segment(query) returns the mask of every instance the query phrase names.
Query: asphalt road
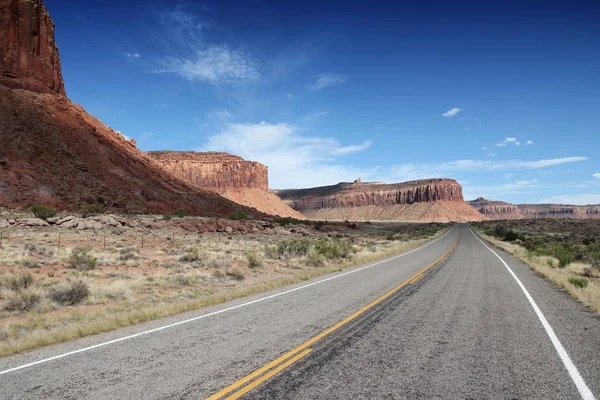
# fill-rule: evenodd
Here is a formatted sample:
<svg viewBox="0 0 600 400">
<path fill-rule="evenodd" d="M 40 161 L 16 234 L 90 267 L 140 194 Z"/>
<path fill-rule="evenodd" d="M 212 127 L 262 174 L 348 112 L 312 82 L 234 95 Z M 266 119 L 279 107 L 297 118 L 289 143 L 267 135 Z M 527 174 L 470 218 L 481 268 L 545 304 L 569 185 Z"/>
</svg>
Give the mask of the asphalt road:
<svg viewBox="0 0 600 400">
<path fill-rule="evenodd" d="M 600 393 L 600 318 L 506 253 L 493 249 L 502 260 L 474 236 L 468 227 L 461 224 L 440 239 L 406 255 L 383 262 L 368 265 L 203 310 L 47 348 L 0 360 L 0 398 L 71 398 L 102 399 L 205 398 L 223 390 L 224 397 L 307 399 L 387 398 L 560 399 L 592 398 Z"/>
</svg>

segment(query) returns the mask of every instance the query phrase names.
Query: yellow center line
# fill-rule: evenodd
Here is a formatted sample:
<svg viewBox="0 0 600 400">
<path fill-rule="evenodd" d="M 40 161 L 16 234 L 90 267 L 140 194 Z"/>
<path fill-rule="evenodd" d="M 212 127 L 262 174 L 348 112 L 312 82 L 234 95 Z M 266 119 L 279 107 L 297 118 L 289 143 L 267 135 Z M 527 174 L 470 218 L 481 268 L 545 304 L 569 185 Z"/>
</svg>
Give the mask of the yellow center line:
<svg viewBox="0 0 600 400">
<path fill-rule="evenodd" d="M 415 277 L 409 281 L 409 284 L 413 284 L 414 283 L 423 277 L 423 274 L 419 274 L 419 275 Z"/>
<path fill-rule="evenodd" d="M 277 365 L 307 348 L 319 340 L 333 332 L 356 318 L 371 308 L 380 303 L 408 284 L 417 280 L 427 271 L 432 268 L 446 258 L 456 247 L 460 238 L 460 232 L 453 245 L 441 256 L 436 260 L 416 273 L 408 279 L 401 283 L 385 294 L 360 309 L 346 318 L 281 356 L 241 379 L 211 396 L 206 400 L 216 400 L 235 390 L 269 370 Z M 293 359 L 282 365 L 288 366 Z M 262 382 L 267 379 L 261 377 L 258 381 Z M 265 375 L 272 376 L 271 372 Z M 274 370 L 278 370 L 279 367 Z"/>
<path fill-rule="evenodd" d="M 304 357 L 312 351 L 312 349 L 307 349 L 302 352 L 289 360 L 253 382 L 227 398 L 227 400 L 233 400 L 237 399 L 253 389 L 259 385 L 263 382 L 270 378 L 297 361 Z"/>
</svg>

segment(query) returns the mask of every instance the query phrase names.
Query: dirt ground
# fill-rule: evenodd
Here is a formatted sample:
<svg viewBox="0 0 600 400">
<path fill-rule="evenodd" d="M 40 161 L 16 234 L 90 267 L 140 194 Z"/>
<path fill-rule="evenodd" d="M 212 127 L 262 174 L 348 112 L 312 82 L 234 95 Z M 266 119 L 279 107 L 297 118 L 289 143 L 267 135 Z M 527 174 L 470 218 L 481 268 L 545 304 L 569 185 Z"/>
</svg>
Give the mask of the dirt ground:
<svg viewBox="0 0 600 400">
<path fill-rule="evenodd" d="M 251 294 L 405 251 L 420 245 L 446 228 L 444 224 L 337 223 L 309 222 L 305 224 L 269 222 L 264 230 L 244 229 L 242 225 L 256 226 L 257 221 L 230 221 L 245 233 L 223 231 L 199 233 L 188 230 L 200 219 L 188 217 L 146 227 L 139 223 L 142 217 L 133 216 L 129 227 L 118 229 L 86 230 L 67 229 L 54 225 L 41 227 L 11 226 L 0 230 L 2 241 L 0 245 L 0 356 L 133 324 Z"/>
</svg>

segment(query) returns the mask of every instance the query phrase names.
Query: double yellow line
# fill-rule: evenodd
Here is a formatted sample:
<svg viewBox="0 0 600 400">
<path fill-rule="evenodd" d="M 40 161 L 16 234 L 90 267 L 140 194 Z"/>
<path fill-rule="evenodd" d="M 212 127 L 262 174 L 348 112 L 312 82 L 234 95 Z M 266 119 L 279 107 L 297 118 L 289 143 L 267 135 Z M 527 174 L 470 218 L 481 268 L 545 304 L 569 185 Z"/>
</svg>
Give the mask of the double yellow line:
<svg viewBox="0 0 600 400">
<path fill-rule="evenodd" d="M 248 375 L 209 397 L 208 400 L 215 400 L 223 398 L 230 399 L 237 399 L 258 386 L 262 383 L 304 357 L 312 351 L 309 346 L 345 325 L 376 305 L 388 298 L 401 289 L 409 284 L 413 284 L 423 277 L 424 273 L 438 264 L 451 254 L 458 244 L 460 235 L 458 234 L 457 238 L 453 244 L 445 253 L 432 263 L 422 269 L 405 281 L 401 283 L 388 292 L 357 311 L 351 315 L 276 359 L 272 361 Z"/>
</svg>

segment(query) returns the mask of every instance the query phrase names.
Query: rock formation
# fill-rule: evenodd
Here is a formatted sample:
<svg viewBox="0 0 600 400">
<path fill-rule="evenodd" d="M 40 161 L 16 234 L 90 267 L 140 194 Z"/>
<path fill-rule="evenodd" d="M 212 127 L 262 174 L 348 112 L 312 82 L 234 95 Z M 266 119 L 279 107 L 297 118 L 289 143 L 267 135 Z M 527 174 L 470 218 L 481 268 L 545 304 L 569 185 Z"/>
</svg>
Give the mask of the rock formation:
<svg viewBox="0 0 600 400">
<path fill-rule="evenodd" d="M 63 81 L 59 55 L 54 36 L 54 24 L 50 18 L 49 14 L 41 0 L 0 0 L 0 56 L 1 79 L 4 85 L 16 88 L 21 88 L 48 93 L 66 94 Z"/>
<path fill-rule="evenodd" d="M 221 152 L 188 152 L 166 151 L 148 152 L 165 170 L 198 186 L 211 190 L 240 189 L 252 188 L 268 190 L 268 168 L 264 165 L 257 162 L 247 161 L 237 156 Z"/>
<path fill-rule="evenodd" d="M 526 217 L 521 211 L 518 206 L 509 203 L 498 201 L 493 201 L 480 197 L 475 200 L 467 202 L 484 215 L 496 220 L 505 219 L 507 220 L 522 219 Z"/>
<path fill-rule="evenodd" d="M 545 218 L 562 218 L 585 219 L 600 219 L 600 205 L 577 206 L 573 205 L 543 204 L 520 204 L 516 205 L 504 202 L 489 200 L 481 197 L 477 199 L 469 202 L 469 204 L 485 215 L 494 220 L 507 220 L 522 219 Z"/>
<path fill-rule="evenodd" d="M 252 161 L 247 161 L 237 156 L 221 152 L 194 152 L 156 151 L 148 153 L 164 170 L 177 177 L 185 180 L 201 188 L 212 190 L 235 202 L 246 206 L 255 208 L 260 211 L 268 214 L 301 219 L 305 218 L 302 214 L 294 210 L 284 203 L 276 196 L 268 191 L 268 169 L 265 165 Z"/>
<path fill-rule="evenodd" d="M 132 212 L 161 213 L 181 208 L 193 215 L 228 217 L 238 210 L 260 217 L 261 213 L 236 204 L 211 191 L 199 188 L 166 172 L 154 163 L 150 157 L 136 148 L 133 143 L 89 114 L 80 106 L 74 104 L 66 98 L 61 73 L 58 51 L 54 42 L 54 26 L 44 5 L 38 0 L 0 0 L 0 60 L 3 72 L 0 81 L 0 206 L 13 208 L 24 207 L 37 203 L 50 204 L 60 209 L 75 210 L 86 204 L 101 203 L 105 210 L 124 210 Z"/>
<path fill-rule="evenodd" d="M 306 189 L 281 190 L 276 192 L 280 197 L 294 208 L 311 218 L 328 219 L 371 220 L 397 220 L 446 222 L 451 221 L 474 221 L 488 219 L 465 203 L 462 194 L 462 187 L 453 179 L 429 179 L 395 184 L 367 183 L 357 180 L 352 183 L 340 183 L 336 185 Z"/>
</svg>

